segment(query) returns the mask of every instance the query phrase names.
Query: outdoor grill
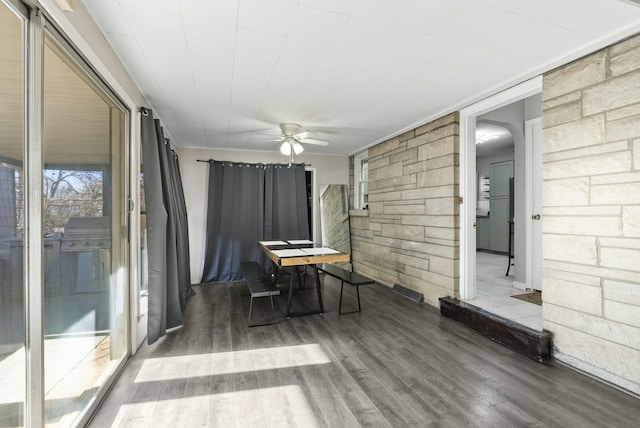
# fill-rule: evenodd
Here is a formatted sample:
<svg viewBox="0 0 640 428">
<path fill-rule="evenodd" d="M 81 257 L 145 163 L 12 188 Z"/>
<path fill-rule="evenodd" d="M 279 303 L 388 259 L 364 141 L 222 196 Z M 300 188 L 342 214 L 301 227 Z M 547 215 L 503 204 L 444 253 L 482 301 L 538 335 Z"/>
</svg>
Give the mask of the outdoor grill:
<svg viewBox="0 0 640 428">
<path fill-rule="evenodd" d="M 108 290 L 111 267 L 110 262 L 111 238 L 111 217 L 71 217 L 66 224 L 61 241 L 61 253 L 72 253 L 75 277 L 73 282 L 75 286 L 75 292 L 98 292 Z"/>
</svg>

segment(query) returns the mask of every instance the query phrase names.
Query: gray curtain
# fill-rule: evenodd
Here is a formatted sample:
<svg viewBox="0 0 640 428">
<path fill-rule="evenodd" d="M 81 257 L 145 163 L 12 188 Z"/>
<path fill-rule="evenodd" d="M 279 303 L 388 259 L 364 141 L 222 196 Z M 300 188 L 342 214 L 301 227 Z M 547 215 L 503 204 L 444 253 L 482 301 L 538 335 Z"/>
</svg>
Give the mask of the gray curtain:
<svg viewBox="0 0 640 428">
<path fill-rule="evenodd" d="M 257 240 L 272 239 L 308 239 L 309 233 L 306 205 L 306 189 L 304 165 L 279 165 L 245 164 L 210 160 L 205 259 L 202 282 L 225 282 L 241 280 L 243 276 L 240 266 L 241 261 L 259 261 L 268 271 L 272 267 L 257 245 Z"/>
<path fill-rule="evenodd" d="M 186 299 L 191 293 L 191 288 L 184 271 L 189 268 L 189 253 L 183 250 L 188 244 L 188 235 L 186 231 L 186 208 L 182 217 L 180 205 L 184 204 L 184 194 L 177 184 L 180 180 L 174 176 L 176 172 L 169 146 L 159 121 L 153 119 L 152 110 L 142 109 L 141 134 L 145 198 L 147 219 L 148 251 L 148 286 L 149 290 L 148 307 L 148 326 L 147 339 L 150 344 L 165 334 L 166 330 L 183 324 L 183 314 Z"/>
<path fill-rule="evenodd" d="M 178 277 L 180 293 L 184 301 L 195 293 L 191 286 L 190 263 L 189 237 L 188 228 L 188 219 L 186 206 L 177 153 L 170 149 L 169 156 L 169 163 L 172 181 L 172 188 L 174 189 L 176 205 L 176 216 L 177 214 L 176 229 L 177 255 L 178 261 Z"/>
<path fill-rule="evenodd" d="M 303 164 L 282 165 L 278 164 L 266 165 L 265 174 L 265 240 L 309 239 L 310 235 L 309 230 L 305 173 L 305 169 Z"/>
</svg>

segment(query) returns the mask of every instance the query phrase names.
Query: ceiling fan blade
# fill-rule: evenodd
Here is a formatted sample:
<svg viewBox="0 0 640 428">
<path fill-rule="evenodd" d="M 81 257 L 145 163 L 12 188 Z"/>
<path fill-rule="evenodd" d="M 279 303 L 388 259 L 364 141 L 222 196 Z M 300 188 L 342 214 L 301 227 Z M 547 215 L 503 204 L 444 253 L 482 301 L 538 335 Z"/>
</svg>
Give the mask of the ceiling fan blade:
<svg viewBox="0 0 640 428">
<path fill-rule="evenodd" d="M 310 144 L 314 145 L 327 146 L 330 142 L 326 140 L 319 139 L 313 138 L 299 138 L 298 141 L 304 144 Z"/>
<path fill-rule="evenodd" d="M 278 138 L 283 139 L 285 138 L 281 135 L 271 133 L 263 132 L 258 132 L 254 134 L 268 137 L 275 139 Z"/>
<path fill-rule="evenodd" d="M 294 134 L 294 138 L 295 137 L 301 140 L 308 138 L 309 138 L 313 135 L 317 135 L 317 132 L 315 132 L 310 130 L 307 130 Z"/>
</svg>

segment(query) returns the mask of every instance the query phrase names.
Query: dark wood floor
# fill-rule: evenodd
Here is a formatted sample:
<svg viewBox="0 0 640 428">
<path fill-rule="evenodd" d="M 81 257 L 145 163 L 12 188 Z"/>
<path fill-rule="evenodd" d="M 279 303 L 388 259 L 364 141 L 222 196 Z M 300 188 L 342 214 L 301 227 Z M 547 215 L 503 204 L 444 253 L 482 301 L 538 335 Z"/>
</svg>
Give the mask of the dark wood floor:
<svg viewBox="0 0 640 428">
<path fill-rule="evenodd" d="M 343 427 L 357 426 L 510 427 L 637 427 L 640 420 L 640 400 L 558 364 L 539 364 L 519 355 L 440 315 L 435 308 L 416 304 L 379 285 L 361 287 L 363 313 L 338 316 L 339 283 L 326 276 L 323 291 L 326 313 L 287 320 L 283 317 L 286 295 L 281 296 L 275 301 L 279 324 L 247 329 L 246 319 L 249 301 L 244 284 L 211 284 L 194 287 L 197 294 L 189 300 L 185 327 L 171 333 L 152 346 L 144 345 L 132 359 L 92 422 L 91 427 L 185 427 L 320 426 Z M 256 315 L 268 318 L 268 299 L 258 299 Z M 302 291 L 294 296 L 298 304 L 315 296 L 315 291 Z M 349 287 L 345 292 L 345 304 L 355 305 L 355 291 Z"/>
</svg>

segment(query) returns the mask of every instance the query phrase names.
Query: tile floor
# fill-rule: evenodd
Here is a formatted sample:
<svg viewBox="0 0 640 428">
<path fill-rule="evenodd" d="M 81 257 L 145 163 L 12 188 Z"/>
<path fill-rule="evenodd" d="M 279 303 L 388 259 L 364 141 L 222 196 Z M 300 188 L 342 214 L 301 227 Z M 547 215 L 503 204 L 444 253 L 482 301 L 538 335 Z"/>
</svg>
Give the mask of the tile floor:
<svg viewBox="0 0 640 428">
<path fill-rule="evenodd" d="M 523 294 L 527 292 L 513 287 L 513 267 L 511 268 L 509 277 L 505 275 L 507 266 L 507 256 L 483 252 L 476 252 L 476 298 L 467 302 L 495 314 L 514 321 L 539 331 L 543 330 L 542 315 L 542 306 L 530 303 L 510 297 L 511 295 Z"/>
</svg>

